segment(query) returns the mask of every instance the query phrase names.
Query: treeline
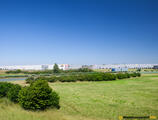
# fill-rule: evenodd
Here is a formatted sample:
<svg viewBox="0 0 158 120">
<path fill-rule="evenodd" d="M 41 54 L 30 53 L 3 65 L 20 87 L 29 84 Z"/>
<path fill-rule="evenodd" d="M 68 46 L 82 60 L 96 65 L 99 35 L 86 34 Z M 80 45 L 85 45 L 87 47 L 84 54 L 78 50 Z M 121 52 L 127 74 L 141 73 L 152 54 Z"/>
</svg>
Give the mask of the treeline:
<svg viewBox="0 0 158 120">
<path fill-rule="evenodd" d="M 4 82 L 0 82 L 0 98 L 5 97 L 6 97 L 10 100 L 15 103 L 19 103 L 24 109 L 31 110 L 45 110 L 46 108 L 50 108 L 55 107 L 59 109 L 60 108 L 59 103 L 59 98 L 60 98 L 58 94 L 50 88 L 47 81 L 43 80 L 33 82 L 30 86 L 24 87 L 19 86 L 21 85 L 15 84 Z"/>
<path fill-rule="evenodd" d="M 45 70 L 31 71 L 17 70 L 10 70 L 5 72 L 8 74 L 21 74 L 19 73 L 28 74 L 46 74 L 61 73 L 66 73 L 81 72 L 93 72 L 93 70 L 86 68 L 75 69 L 65 70 L 60 70 L 62 69 L 56 70 L 57 69 L 59 68 L 57 68 L 52 70 Z"/>
<path fill-rule="evenodd" d="M 33 83 L 34 81 L 41 80 L 45 80 L 49 82 L 54 82 L 58 81 L 63 82 L 69 82 L 84 81 L 110 81 L 118 79 L 123 79 L 133 77 L 139 77 L 142 75 L 139 73 L 115 73 L 117 74 L 111 73 L 104 73 L 98 72 L 100 73 L 86 74 L 71 75 L 67 76 L 57 76 L 43 77 L 45 76 L 39 77 L 30 77 L 26 79 L 26 82 L 29 83 Z"/>
</svg>

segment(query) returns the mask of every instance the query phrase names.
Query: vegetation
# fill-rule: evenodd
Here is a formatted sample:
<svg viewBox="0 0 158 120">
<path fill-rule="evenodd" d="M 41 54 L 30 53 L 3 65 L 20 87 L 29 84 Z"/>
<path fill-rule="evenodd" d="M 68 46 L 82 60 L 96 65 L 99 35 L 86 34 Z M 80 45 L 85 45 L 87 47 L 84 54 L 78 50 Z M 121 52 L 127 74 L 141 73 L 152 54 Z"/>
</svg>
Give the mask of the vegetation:
<svg viewBox="0 0 158 120">
<path fill-rule="evenodd" d="M 30 83 L 30 84 L 34 82 L 35 80 L 35 79 L 32 75 L 30 78 L 29 76 L 26 80 L 26 83 Z"/>
<path fill-rule="evenodd" d="M 38 80 L 34 82 L 28 87 L 26 87 L 22 88 L 22 89 L 19 93 L 19 99 L 18 99 L 20 104 L 24 109 L 37 110 L 45 110 L 47 108 L 53 107 L 60 108 L 59 103 L 59 98 L 58 94 L 49 87 L 47 82 L 43 80 Z"/>
<path fill-rule="evenodd" d="M 55 62 L 53 69 L 53 73 L 60 73 L 60 70 L 57 64 Z"/>
<path fill-rule="evenodd" d="M 133 77 L 140 77 L 141 74 L 139 73 L 119 73 L 113 74 L 115 73 L 108 73 L 96 72 L 94 73 L 80 74 L 68 75 L 56 76 L 46 77 L 42 76 L 35 78 L 31 77 L 27 79 L 26 80 L 27 83 L 31 83 L 37 80 L 45 80 L 49 82 L 54 82 L 58 81 L 63 82 L 69 82 L 84 81 L 110 81 L 118 79 L 123 79 Z"/>
<path fill-rule="evenodd" d="M 22 71 L 18 69 L 19 70 L 11 70 L 5 72 L 8 74 L 13 74 L 22 73 Z"/>
<path fill-rule="evenodd" d="M 45 111 L 39 112 L 25 111 L 27 110 L 22 109 L 19 105 L 12 102 L 5 98 L 0 99 L 0 120 L 118 120 L 118 116 L 122 115 L 127 116 L 147 116 L 151 115 L 156 116 L 158 115 L 158 86 L 157 88 L 158 80 L 158 74 L 143 74 L 142 77 L 136 77 L 129 79 L 124 79 L 113 81 L 89 82 L 65 83 L 58 82 L 54 83 L 48 83 L 60 96 L 60 104 L 61 108 L 59 110 L 53 109 L 49 109 Z M 13 83 L 20 83 L 21 85 L 21 81 L 16 81 Z M 22 84 L 23 86 L 24 80 Z"/>
<path fill-rule="evenodd" d="M 5 82 L 0 82 L 0 97 L 6 97 L 11 101 L 16 103 L 20 103 L 21 106 L 26 109 L 37 110 L 45 110 L 46 108 L 53 107 L 60 108 L 59 103 L 59 95 L 49 87 L 48 82 L 43 80 L 38 80 L 34 82 L 30 84 L 30 86 L 22 88 L 20 85 L 16 84 L 9 83 Z"/>
<path fill-rule="evenodd" d="M 6 97 L 9 90 L 13 85 L 13 84 L 5 82 L 0 82 L 0 97 Z"/>
<path fill-rule="evenodd" d="M 8 99 L 16 103 L 18 102 L 18 97 L 19 91 L 20 91 L 22 87 L 20 85 L 16 84 L 14 85 L 12 85 L 12 86 L 8 91 L 7 95 Z"/>
<path fill-rule="evenodd" d="M 67 70 L 63 70 L 59 69 L 58 65 L 56 64 L 55 63 L 53 70 L 42 70 L 30 71 L 16 70 L 11 70 L 4 72 L 7 74 L 13 74 L 18 76 L 20 74 L 24 75 L 25 74 L 32 74 L 36 75 L 43 74 L 47 76 L 51 75 L 49 74 L 65 73 L 71 73 L 86 72 L 93 72 L 93 70 L 87 68 L 73 69 Z"/>
<path fill-rule="evenodd" d="M 4 82 L 0 82 L 0 97 L 6 97 L 10 100 L 14 102 L 18 102 L 18 94 L 21 89 L 21 86 L 17 84 L 15 84 Z"/>
</svg>

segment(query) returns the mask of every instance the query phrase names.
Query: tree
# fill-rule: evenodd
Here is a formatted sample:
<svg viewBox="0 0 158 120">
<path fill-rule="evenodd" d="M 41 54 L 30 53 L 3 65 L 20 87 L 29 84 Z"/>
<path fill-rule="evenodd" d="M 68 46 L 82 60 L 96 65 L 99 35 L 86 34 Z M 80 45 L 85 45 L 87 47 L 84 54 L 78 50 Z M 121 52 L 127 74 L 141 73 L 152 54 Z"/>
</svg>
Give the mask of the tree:
<svg viewBox="0 0 158 120">
<path fill-rule="evenodd" d="M 57 64 L 55 63 L 53 68 L 53 72 L 56 73 L 60 73 L 60 70 Z"/>
</svg>

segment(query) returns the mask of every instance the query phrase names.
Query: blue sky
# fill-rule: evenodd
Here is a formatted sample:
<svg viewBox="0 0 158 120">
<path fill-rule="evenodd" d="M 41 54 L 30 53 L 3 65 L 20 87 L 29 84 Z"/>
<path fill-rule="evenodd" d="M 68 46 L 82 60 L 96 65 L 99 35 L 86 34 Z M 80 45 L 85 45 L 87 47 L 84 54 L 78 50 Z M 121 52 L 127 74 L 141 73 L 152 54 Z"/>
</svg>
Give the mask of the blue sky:
<svg viewBox="0 0 158 120">
<path fill-rule="evenodd" d="M 0 65 L 13 65 L 36 64 L 51 64 L 55 62 L 59 63 L 80 64 L 102 64 L 125 63 L 158 63 L 158 0 L 13 0 L 0 0 Z"/>
</svg>

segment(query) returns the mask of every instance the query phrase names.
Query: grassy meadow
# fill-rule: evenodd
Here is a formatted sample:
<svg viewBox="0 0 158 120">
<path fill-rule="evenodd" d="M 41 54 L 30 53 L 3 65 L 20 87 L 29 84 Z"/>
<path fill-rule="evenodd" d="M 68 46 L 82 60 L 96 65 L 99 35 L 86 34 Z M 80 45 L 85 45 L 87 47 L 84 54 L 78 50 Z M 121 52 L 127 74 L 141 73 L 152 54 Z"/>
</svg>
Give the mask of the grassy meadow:
<svg viewBox="0 0 158 120">
<path fill-rule="evenodd" d="M 50 85 L 55 91 L 59 93 L 60 97 L 60 101 L 61 109 L 57 110 L 56 109 L 52 109 L 42 112 L 33 112 L 24 110 L 17 104 L 12 103 L 8 99 L 4 98 L 0 99 L 0 120 L 118 120 L 118 115 L 139 116 L 144 116 L 153 115 L 158 116 L 158 74 L 145 74 L 139 78 L 134 78 L 121 80 L 100 82 L 82 82 L 64 83 L 58 82 L 54 83 L 50 83 Z M 26 81 L 15 81 L 12 83 L 17 83 L 24 86 Z"/>
</svg>

